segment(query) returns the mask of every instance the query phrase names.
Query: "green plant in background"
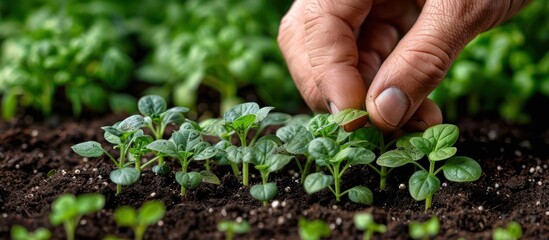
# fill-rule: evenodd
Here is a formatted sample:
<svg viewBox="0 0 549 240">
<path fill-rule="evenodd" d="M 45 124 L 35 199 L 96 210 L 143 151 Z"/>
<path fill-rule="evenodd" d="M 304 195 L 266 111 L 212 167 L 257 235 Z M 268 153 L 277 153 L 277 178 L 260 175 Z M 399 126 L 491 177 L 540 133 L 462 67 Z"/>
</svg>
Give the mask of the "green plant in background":
<svg viewBox="0 0 549 240">
<path fill-rule="evenodd" d="M 130 185 L 134 183 L 139 179 L 141 170 L 156 160 L 152 158 L 148 163 L 141 165 L 135 163 L 142 160 L 140 158 L 133 161 L 126 161 L 129 152 L 144 152 L 148 143 L 152 141 L 152 137 L 145 135 L 141 129 L 144 123 L 144 118 L 139 115 L 133 115 L 111 126 L 101 127 L 105 132 L 104 136 L 107 141 L 114 145 L 113 149 L 119 149 L 119 159 L 115 158 L 104 149 L 99 142 L 93 141 L 89 141 L 77 144 L 71 147 L 74 152 L 84 157 L 98 157 L 106 154 L 110 160 L 114 163 L 117 169 L 112 171 L 109 176 L 112 181 L 117 184 L 117 188 L 116 192 L 117 196 L 121 192 L 122 186 Z M 131 163 L 141 167 L 130 167 Z"/>
<path fill-rule="evenodd" d="M 465 156 L 453 156 L 457 153 L 457 148 L 453 146 L 459 136 L 459 130 L 456 125 L 448 124 L 439 124 L 429 128 L 420 136 L 413 135 L 404 137 L 404 141 L 400 144 L 398 149 L 388 151 L 379 157 L 376 162 L 379 166 L 395 167 L 399 167 L 409 163 L 413 164 L 419 168 L 409 179 L 409 191 L 411 195 L 415 200 L 420 201 L 425 200 L 425 210 L 430 209 L 432 202 L 432 196 L 437 192 L 440 187 L 440 180 L 436 175 L 441 171 L 443 171 L 445 178 L 450 181 L 457 182 L 467 182 L 479 180 L 482 170 L 479 164 L 474 160 Z M 425 168 L 417 162 L 425 156 L 427 156 L 429 163 L 429 167 Z M 437 169 L 436 162 L 445 161 L 445 163 Z"/>
<path fill-rule="evenodd" d="M 409 226 L 409 233 L 411 238 L 414 239 L 428 240 L 430 237 L 434 237 L 435 236 L 439 233 L 440 229 L 440 224 L 438 216 L 434 215 L 428 220 L 424 222 L 414 221 L 411 222 Z"/>
<path fill-rule="evenodd" d="M 218 231 L 224 232 L 225 234 L 225 239 L 228 240 L 233 240 L 235 234 L 243 234 L 249 232 L 251 228 L 248 222 L 246 221 L 237 222 L 237 221 L 226 220 L 222 220 L 218 222 L 217 227 Z"/>
<path fill-rule="evenodd" d="M 517 240 L 521 238 L 523 233 L 522 229 L 519 223 L 513 221 L 509 223 L 504 227 L 499 227 L 495 228 L 492 234 L 492 239 L 495 240 Z"/>
<path fill-rule="evenodd" d="M 147 202 L 146 202 L 137 210 L 129 206 L 122 206 L 115 209 L 114 216 L 116 224 L 120 227 L 128 227 L 132 228 L 135 237 L 133 238 L 136 240 L 142 240 L 147 228 L 147 227 L 160 221 L 164 216 L 166 211 L 165 206 L 163 202 L 158 200 L 152 200 Z"/>
<path fill-rule="evenodd" d="M 49 240 L 51 237 L 51 232 L 47 229 L 42 227 L 37 229 L 33 232 L 29 232 L 26 228 L 20 225 L 14 225 L 11 229 L 11 236 L 12 240 Z"/>
<path fill-rule="evenodd" d="M 373 234 L 377 232 L 380 233 L 385 233 L 387 230 L 386 226 L 382 224 L 379 224 L 375 223 L 373 216 L 369 213 L 358 213 L 353 216 L 354 223 L 356 228 L 360 230 L 364 231 L 363 240 L 371 240 L 373 236 Z"/>
<path fill-rule="evenodd" d="M 23 17 L 24 22 L 19 23 L 19 30 L 12 33 L 2 42 L 2 50 L 0 54 L 0 93 L 2 97 L 2 118 L 7 119 L 13 118 L 19 107 L 27 108 L 31 107 L 41 111 L 46 117 L 54 112 L 54 100 L 61 98 L 56 95 L 63 95 L 71 103 L 73 114 L 77 116 L 82 112 L 84 107 L 97 112 L 105 112 L 110 104 L 111 110 L 131 112 L 135 110 L 135 98 L 127 94 L 117 93 L 127 86 L 133 66 L 133 62 L 124 49 L 120 47 L 121 38 L 116 34 L 117 31 L 107 19 L 97 16 L 91 21 L 87 21 L 83 15 L 73 12 L 69 2 L 64 5 L 58 4 L 47 4 L 37 9 L 33 8 Z"/>
<path fill-rule="evenodd" d="M 85 215 L 99 211 L 104 207 L 105 201 L 104 196 L 98 193 L 84 193 L 76 196 L 72 194 L 63 194 L 56 198 L 52 204 L 52 211 L 49 216 L 50 222 L 54 227 L 63 223 L 66 234 L 66 240 L 75 240 L 75 232 L 81 218 Z"/>
<path fill-rule="evenodd" d="M 301 240 L 318 240 L 322 238 L 328 237 L 331 235 L 331 231 L 329 226 L 325 221 L 318 219 L 320 220 L 307 220 L 306 218 L 302 217 L 299 220 L 298 224 L 299 230 L 299 235 Z"/>
</svg>

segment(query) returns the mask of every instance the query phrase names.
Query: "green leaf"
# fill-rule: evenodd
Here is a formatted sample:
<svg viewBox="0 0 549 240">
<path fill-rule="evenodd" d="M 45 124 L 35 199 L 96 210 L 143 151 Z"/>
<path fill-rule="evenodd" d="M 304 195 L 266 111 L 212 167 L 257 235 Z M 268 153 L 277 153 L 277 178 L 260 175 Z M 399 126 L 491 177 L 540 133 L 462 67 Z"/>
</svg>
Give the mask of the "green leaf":
<svg viewBox="0 0 549 240">
<path fill-rule="evenodd" d="M 275 112 L 271 112 L 260 122 L 261 127 L 263 127 L 275 125 L 282 125 L 286 123 L 291 119 L 291 115 L 285 113 Z"/>
<path fill-rule="evenodd" d="M 429 140 L 422 137 L 412 137 L 410 140 L 411 145 L 418 149 L 419 150 L 423 153 L 427 155 L 428 154 L 433 150 L 433 147 L 430 141 Z"/>
<path fill-rule="evenodd" d="M 368 205 L 371 205 L 373 201 L 373 194 L 370 189 L 364 186 L 356 186 L 348 190 L 348 196 L 351 201 L 356 203 Z"/>
<path fill-rule="evenodd" d="M 218 231 L 224 232 L 228 232 L 230 231 L 238 234 L 247 233 L 251 228 L 248 222 L 247 221 L 243 221 L 239 223 L 234 221 L 222 220 L 217 224 L 217 227 Z"/>
<path fill-rule="evenodd" d="M 120 130 L 124 132 L 131 132 L 139 130 L 143 126 L 144 120 L 144 118 L 142 116 L 138 115 L 133 115 L 123 120 L 117 127 Z"/>
<path fill-rule="evenodd" d="M 250 188 L 250 192 L 253 197 L 258 200 L 263 201 L 269 201 L 273 199 L 276 195 L 278 190 L 276 184 L 274 183 L 268 183 L 264 184 L 261 184 L 255 185 Z"/>
<path fill-rule="evenodd" d="M 163 202 L 159 200 L 151 200 L 146 202 L 138 209 L 137 216 L 138 224 L 143 225 L 150 225 L 154 224 L 163 218 L 166 210 Z"/>
<path fill-rule="evenodd" d="M 211 172 L 206 170 L 203 170 L 199 172 L 202 177 L 202 181 L 206 183 L 217 184 L 215 185 L 220 185 L 220 180 L 215 174 Z"/>
<path fill-rule="evenodd" d="M 218 152 L 220 150 L 212 146 L 200 150 L 198 153 L 195 153 L 194 160 L 202 160 L 209 159 L 213 158 Z"/>
<path fill-rule="evenodd" d="M 317 160 L 329 160 L 335 156 L 339 151 L 339 147 L 337 143 L 335 141 L 328 138 L 321 137 L 313 140 L 309 143 L 308 151 L 313 158 Z"/>
<path fill-rule="evenodd" d="M 231 127 L 236 131 L 242 131 L 251 128 L 254 123 L 256 123 L 257 116 L 252 114 L 248 114 L 250 115 L 245 115 L 238 118 L 233 122 L 232 121 Z"/>
<path fill-rule="evenodd" d="M 243 154 L 242 152 L 242 148 L 240 147 L 233 146 L 231 145 L 225 150 L 227 154 L 227 159 L 233 163 L 238 164 L 242 162 Z"/>
<path fill-rule="evenodd" d="M 363 231 L 365 230 L 374 223 L 374 219 L 371 213 L 358 213 L 353 216 L 354 223 L 356 228 Z"/>
<path fill-rule="evenodd" d="M 177 172 L 176 175 L 176 181 L 182 186 L 187 189 L 192 190 L 197 188 L 202 182 L 202 176 L 200 173 L 194 172 L 182 173 L 184 172 Z"/>
<path fill-rule="evenodd" d="M 304 130 L 306 131 L 300 132 L 298 133 L 294 136 L 284 145 L 287 152 L 291 153 L 292 154 L 299 154 L 304 155 L 308 153 L 308 147 L 310 143 L 314 138 L 313 134 L 311 132 Z"/>
<path fill-rule="evenodd" d="M 229 123 L 233 123 L 235 121 L 239 118 L 246 115 L 254 115 L 254 123 L 256 118 L 255 114 L 260 109 L 258 104 L 253 102 L 246 102 L 248 103 L 244 103 L 236 105 L 229 110 L 229 111 L 225 112 L 224 117 L 225 122 Z"/>
<path fill-rule="evenodd" d="M 322 238 L 323 237 L 328 237 L 331 235 L 331 231 L 329 225 L 325 222 L 321 220 L 316 220 L 310 221 L 302 217 L 301 217 L 298 222 L 299 228 L 299 235 L 301 240 L 318 240 Z"/>
<path fill-rule="evenodd" d="M 157 175 L 162 176 L 166 176 L 171 170 L 170 166 L 164 163 L 162 164 L 156 165 L 152 168 L 152 172 L 156 174 Z"/>
<path fill-rule="evenodd" d="M 459 136 L 459 130 L 457 126 L 452 124 L 439 124 L 426 129 L 423 135 L 423 138 L 430 139 L 435 139 L 435 145 L 433 150 L 437 150 L 444 147 L 452 147 L 457 140 Z"/>
<path fill-rule="evenodd" d="M 143 115 L 147 116 L 151 116 L 158 115 L 166 111 L 167 107 L 166 101 L 161 97 L 156 95 L 148 95 L 143 97 L 138 100 L 138 109 Z"/>
<path fill-rule="evenodd" d="M 78 214 L 78 207 L 76 204 L 76 197 L 71 194 L 63 194 L 55 199 L 52 205 L 52 210 L 49 216 L 50 222 L 54 227 L 77 216 Z"/>
<path fill-rule="evenodd" d="M 276 153 L 278 149 L 278 145 L 273 140 L 269 140 L 266 139 L 259 141 L 254 145 L 255 150 L 262 154 L 266 156 L 269 156 Z"/>
<path fill-rule="evenodd" d="M 455 182 L 469 182 L 478 180 L 482 173 L 481 165 L 474 160 L 468 157 L 462 156 L 458 156 L 448 159 L 442 168 L 445 176 L 448 180 Z"/>
<path fill-rule="evenodd" d="M 81 156 L 86 157 L 98 157 L 103 155 L 104 154 L 104 150 L 101 145 L 100 143 L 93 141 L 89 141 L 81 143 L 72 146 L 71 149 L 75 152 Z"/>
<path fill-rule="evenodd" d="M 318 172 L 317 173 L 313 173 L 308 175 L 305 179 L 304 184 L 303 183 L 305 190 L 308 194 L 312 194 L 314 193 L 322 190 L 333 184 L 334 180 L 333 176 L 322 174 L 324 173 Z"/>
<path fill-rule="evenodd" d="M 192 129 L 186 129 L 180 128 L 179 130 L 172 133 L 172 137 L 171 138 L 175 143 L 179 151 L 193 152 L 194 148 L 201 142 L 202 142 L 202 137 L 199 131 Z"/>
<path fill-rule="evenodd" d="M 110 177 L 111 181 L 117 184 L 125 186 L 131 185 L 136 182 L 139 178 L 140 176 L 140 171 L 132 167 L 124 167 L 126 168 L 118 169 L 114 170 L 110 172 L 109 179 Z"/>
<path fill-rule="evenodd" d="M 308 128 L 315 136 L 325 136 L 323 137 L 329 136 L 335 133 L 340 128 L 339 125 L 329 120 L 330 115 L 326 114 L 317 114 L 311 119 L 309 123 Z"/>
<path fill-rule="evenodd" d="M 349 147 L 344 149 L 337 153 L 334 159 L 336 159 L 336 162 L 340 162 L 344 160 L 346 160 L 348 164 L 355 165 L 363 165 L 368 164 L 374 161 L 375 159 L 375 154 L 370 150 L 365 148 Z"/>
<path fill-rule="evenodd" d="M 242 147 L 241 150 L 242 157 L 241 155 L 242 162 L 254 164 L 252 165 L 261 165 L 265 163 L 267 156 L 254 147 L 247 146 L 249 147 Z"/>
<path fill-rule="evenodd" d="M 19 225 L 14 225 L 11 229 L 11 236 L 13 240 L 49 240 L 51 237 L 51 232 L 47 229 L 43 227 L 41 227 L 37 229 L 33 232 L 29 232 L 23 226 Z"/>
<path fill-rule="evenodd" d="M 380 132 L 379 129 L 371 127 L 364 127 L 358 129 L 351 133 L 349 137 L 349 142 L 356 141 L 366 141 L 370 143 L 372 143 L 364 146 L 370 150 L 374 150 L 376 146 L 379 146 L 379 142 L 380 142 L 382 137 Z"/>
<path fill-rule="evenodd" d="M 105 203 L 105 197 L 102 195 L 98 193 L 86 193 L 84 194 L 78 195 L 76 198 L 76 203 L 78 208 L 78 212 L 80 215 L 84 215 L 95 212 L 100 210 L 104 207 Z"/>
<path fill-rule="evenodd" d="M 117 226 L 124 227 L 129 227 L 133 226 L 137 224 L 137 212 L 132 207 L 126 206 L 117 207 L 114 213 L 115 223 L 116 221 Z"/>
<path fill-rule="evenodd" d="M 410 143 L 411 138 L 416 137 L 422 137 L 424 133 L 420 132 L 415 132 L 413 133 L 409 133 L 405 135 L 398 138 L 396 142 L 396 147 L 402 149 L 416 148 Z"/>
<path fill-rule="evenodd" d="M 390 167 L 399 167 L 412 162 L 414 161 L 409 154 L 405 150 L 395 149 L 396 150 L 391 150 L 384 153 L 376 160 L 376 163 L 381 166 Z"/>
<path fill-rule="evenodd" d="M 280 170 L 290 162 L 293 158 L 293 156 L 290 156 L 282 154 L 275 154 L 268 157 L 266 163 L 269 167 L 269 172 L 273 172 L 278 171 Z"/>
<path fill-rule="evenodd" d="M 255 123 L 261 122 L 263 120 L 267 117 L 270 111 L 274 109 L 274 107 L 264 107 L 255 112 L 256 118 Z"/>
<path fill-rule="evenodd" d="M 124 132 L 120 130 L 117 126 L 119 126 L 119 122 L 118 124 L 111 126 L 105 126 L 100 128 L 105 131 L 105 132 L 113 135 L 117 137 L 121 137 L 124 133 Z"/>
<path fill-rule="evenodd" d="M 159 139 L 152 142 L 146 146 L 146 148 L 166 155 L 171 157 L 175 157 L 179 155 L 178 154 L 177 147 L 173 141 L 163 139 Z"/>
<path fill-rule="evenodd" d="M 219 137 L 220 138 L 228 132 L 224 125 L 224 121 L 221 119 L 216 119 L 210 118 L 212 119 L 207 119 L 199 123 L 199 125 L 202 129 L 202 133 L 206 135 Z"/>
<path fill-rule="evenodd" d="M 455 155 L 457 151 L 457 148 L 455 147 L 443 147 L 433 152 L 429 153 L 428 158 L 432 161 L 438 161 L 447 159 Z"/>
<path fill-rule="evenodd" d="M 428 196 L 432 196 L 440 187 L 440 180 L 436 176 L 432 175 L 425 171 L 421 170 L 416 172 L 409 178 L 409 191 L 412 197 L 417 201 L 425 200 Z"/>
<path fill-rule="evenodd" d="M 279 128 L 276 132 L 276 136 L 286 143 L 290 141 L 292 139 L 298 134 L 302 132 L 308 132 L 308 131 L 305 127 L 305 126 L 298 124 L 291 124 L 293 125 L 289 125 Z"/>
<path fill-rule="evenodd" d="M 354 121 L 361 118 L 368 116 L 368 112 L 364 111 L 365 110 L 351 109 L 345 109 L 333 115 L 331 115 L 331 120 L 336 123 L 340 125 L 345 125 Z"/>
<path fill-rule="evenodd" d="M 173 111 L 169 111 L 162 114 L 161 115 L 162 123 L 163 125 L 174 124 L 181 124 L 185 121 L 185 117 L 182 113 Z"/>
</svg>

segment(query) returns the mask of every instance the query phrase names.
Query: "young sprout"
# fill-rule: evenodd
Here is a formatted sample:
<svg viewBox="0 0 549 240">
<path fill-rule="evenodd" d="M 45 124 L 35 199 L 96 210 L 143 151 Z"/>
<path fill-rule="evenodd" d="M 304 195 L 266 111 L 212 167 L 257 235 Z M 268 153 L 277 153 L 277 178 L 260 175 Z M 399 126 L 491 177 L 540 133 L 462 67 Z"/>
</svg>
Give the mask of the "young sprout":
<svg viewBox="0 0 549 240">
<path fill-rule="evenodd" d="M 373 216 L 369 213 L 358 213 L 353 216 L 355 227 L 358 229 L 364 231 L 363 240 L 368 240 L 372 239 L 374 233 L 378 232 L 381 233 L 385 233 L 387 230 L 386 226 L 382 224 L 379 224 L 375 223 Z"/>
<path fill-rule="evenodd" d="M 327 175 L 322 172 L 318 172 L 310 174 L 306 177 L 304 184 L 304 188 L 309 195 L 327 188 L 335 195 L 337 201 L 340 201 L 342 195 L 348 194 L 349 199 L 354 202 L 368 205 L 373 202 L 373 196 L 371 190 L 364 186 L 356 186 L 341 192 L 341 182 L 345 172 L 348 168 L 354 165 L 365 165 L 374 161 L 375 157 L 374 153 L 370 150 L 362 147 L 345 144 L 340 146 L 337 142 L 329 138 L 323 137 L 319 137 L 311 141 L 308 147 L 308 151 L 314 159 L 316 159 L 317 164 L 327 168 L 331 175 Z M 332 189 L 332 183 L 334 186 Z"/>
<path fill-rule="evenodd" d="M 105 203 L 105 199 L 104 196 L 98 193 L 87 193 L 76 196 L 69 194 L 64 194 L 58 197 L 52 204 L 52 211 L 49 216 L 50 223 L 54 226 L 56 226 L 63 223 L 67 240 L 74 240 L 76 228 L 78 225 L 82 216 L 96 212 L 103 208 Z"/>
<path fill-rule="evenodd" d="M 262 184 L 255 185 L 251 187 L 250 192 L 253 197 L 263 202 L 265 207 L 268 205 L 268 201 L 272 200 L 277 195 L 277 188 L 276 184 L 272 182 L 268 182 L 269 174 L 280 170 L 292 160 L 292 156 L 277 153 L 278 149 L 278 145 L 275 141 L 268 139 L 261 139 L 253 147 L 244 147 L 242 150 L 242 156 L 243 162 L 249 163 L 254 165 L 256 169 L 260 172 L 262 180 Z"/>
<path fill-rule="evenodd" d="M 321 220 L 312 220 L 310 221 L 302 217 L 301 217 L 298 222 L 299 226 L 299 235 L 301 240 L 319 240 L 319 239 L 328 237 L 331 235 L 331 231 L 329 226 L 325 221 Z"/>
<path fill-rule="evenodd" d="M 181 186 L 181 195 L 185 196 L 187 190 L 192 190 L 197 188 L 202 182 L 206 182 L 216 184 L 220 183 L 219 179 L 212 173 L 208 171 L 194 172 L 188 172 L 188 165 L 194 160 L 202 160 L 211 158 L 215 156 L 218 150 L 217 148 L 210 146 L 208 142 L 203 141 L 202 136 L 198 130 L 188 128 L 183 125 L 178 131 L 173 132 L 171 138 L 167 140 L 163 139 L 156 140 L 149 144 L 147 148 L 158 153 L 158 156 L 168 156 L 178 160 L 181 166 L 181 170 L 176 173 L 176 180 Z"/>
<path fill-rule="evenodd" d="M 163 202 L 158 200 L 153 200 L 146 202 L 137 210 L 129 206 L 123 206 L 119 207 L 115 210 L 114 215 L 115 221 L 119 227 L 131 227 L 134 233 L 135 240 L 142 240 L 147 228 L 147 227 L 151 225 L 156 223 L 164 217 L 165 213 L 165 206 Z"/>
<path fill-rule="evenodd" d="M 509 223 L 508 223 L 506 227 L 498 227 L 493 231 L 492 238 L 494 240 L 517 240 L 521 238 L 523 233 L 522 229 L 519 223 L 513 221 Z"/>
<path fill-rule="evenodd" d="M 11 236 L 12 240 L 49 240 L 51 237 L 51 232 L 47 229 L 42 227 L 37 229 L 33 232 L 29 232 L 26 228 L 20 225 L 14 225 L 11 229 Z"/>
<path fill-rule="evenodd" d="M 439 233 L 440 229 L 440 225 L 439 221 L 438 216 L 434 215 L 428 220 L 424 222 L 412 221 L 409 226 L 409 233 L 411 238 L 414 239 L 428 240 L 430 237 L 434 237 L 435 236 Z"/>
<path fill-rule="evenodd" d="M 239 222 L 227 220 L 221 220 L 217 225 L 217 230 L 225 233 L 225 239 L 228 240 L 233 240 L 235 234 L 243 234 L 249 232 L 251 228 L 248 222 L 247 221 L 243 221 Z"/>
<path fill-rule="evenodd" d="M 314 139 L 314 135 L 302 124 L 289 124 L 289 125 L 282 127 L 277 130 L 276 135 L 284 144 L 284 150 L 289 153 L 293 155 L 300 156 L 300 155 L 305 157 L 306 161 L 304 166 L 302 166 L 300 160 L 296 157 L 296 162 L 299 170 L 301 174 L 300 183 L 303 184 L 306 178 L 309 174 L 314 158 L 309 154 L 308 150 L 308 146 L 310 142 Z"/>
<path fill-rule="evenodd" d="M 245 147 L 249 145 L 253 145 L 256 139 L 251 139 L 250 144 L 248 144 L 247 136 L 251 129 L 257 129 L 261 126 L 260 122 L 267 117 L 268 113 L 275 107 L 266 107 L 260 108 L 258 104 L 251 102 L 236 105 L 224 114 L 224 120 L 226 128 L 230 131 L 234 131 L 238 137 L 240 141 L 241 147 Z M 249 184 L 249 164 L 245 162 L 242 162 L 242 175 L 243 185 L 248 186 Z"/>
<path fill-rule="evenodd" d="M 377 160 L 378 165 L 390 167 L 398 167 L 410 163 L 416 165 L 420 170 L 416 171 L 409 179 L 409 191 L 412 197 L 417 201 L 425 200 L 425 211 L 431 207 L 433 194 L 440 188 L 440 180 L 436 175 L 441 171 L 443 171 L 445 178 L 454 182 L 467 182 L 479 180 L 482 170 L 479 164 L 474 160 L 468 157 L 462 156 L 454 156 L 458 149 L 452 145 L 457 141 L 459 134 L 459 130 L 457 126 L 450 124 L 440 124 L 428 128 L 420 137 L 415 135 L 404 137 L 404 141 L 397 144 L 398 149 L 389 151 L 380 156 Z M 416 162 L 425 156 L 427 156 L 429 163 L 428 170 Z M 436 163 L 446 160 L 444 164 L 437 169 Z"/>
<path fill-rule="evenodd" d="M 105 132 L 104 136 L 107 141 L 114 145 L 113 149 L 119 149 L 119 157 L 117 160 L 103 148 L 100 143 L 93 141 L 89 141 L 77 144 L 71 147 L 74 152 L 84 157 L 98 157 L 106 154 L 115 165 L 116 165 L 117 169 L 112 171 L 109 176 L 112 181 L 117 184 L 117 188 L 116 192 L 117 196 L 121 192 L 122 186 L 130 185 L 134 183 L 139 179 L 140 175 L 141 168 L 136 168 L 130 167 L 131 164 L 140 161 L 140 159 L 133 161 L 126 161 L 126 156 L 128 156 L 129 152 L 140 153 L 146 152 L 144 143 L 151 141 L 150 136 L 144 135 L 141 129 L 143 122 L 143 117 L 137 115 L 133 115 L 111 126 L 102 127 Z"/>
<path fill-rule="evenodd" d="M 155 95 L 148 95 L 140 98 L 138 102 L 138 109 L 144 118 L 144 127 L 147 127 L 153 134 L 155 140 L 162 139 L 165 133 L 166 127 L 170 124 L 177 124 L 179 125 L 186 121 L 184 114 L 190 110 L 185 107 L 173 107 L 167 110 L 167 103 L 162 97 Z M 159 175 L 163 175 L 169 173 L 169 166 L 165 164 L 163 158 L 158 158 L 158 165 L 153 167 L 153 172 Z"/>
</svg>

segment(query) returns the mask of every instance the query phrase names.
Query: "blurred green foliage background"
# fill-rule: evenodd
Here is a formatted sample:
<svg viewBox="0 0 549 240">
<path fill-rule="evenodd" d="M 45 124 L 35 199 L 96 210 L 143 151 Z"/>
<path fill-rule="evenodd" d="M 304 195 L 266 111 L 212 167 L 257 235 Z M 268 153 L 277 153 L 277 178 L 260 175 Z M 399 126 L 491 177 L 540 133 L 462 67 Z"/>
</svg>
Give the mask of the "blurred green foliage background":
<svg viewBox="0 0 549 240">
<path fill-rule="evenodd" d="M 277 31 L 280 20 L 291 4 L 292 0 L 182 0 L 178 1 L 138 0 L 32 0 L 20 1 L 0 0 L 0 93 L 2 118 L 11 119 L 20 109 L 33 109 L 46 116 L 66 110 L 58 107 L 66 104 L 75 117 L 85 112 L 107 113 L 113 111 L 135 112 L 136 100 L 144 94 L 158 94 L 170 100 L 171 104 L 190 107 L 196 111 L 201 98 L 216 100 L 221 104 L 213 112 L 223 112 L 237 103 L 248 100 L 246 94 L 253 92 L 260 102 L 276 107 L 278 111 L 296 113 L 305 107 L 290 77 L 276 42 Z M 530 115 L 523 108 L 535 95 L 549 95 L 549 3 L 545 1 L 535 1 L 514 18 L 498 27 L 480 35 L 463 50 L 444 81 L 430 96 L 440 105 L 447 118 L 451 120 L 462 114 L 476 114 L 486 112 L 495 112 L 507 120 L 522 123 L 530 122 Z"/>
</svg>

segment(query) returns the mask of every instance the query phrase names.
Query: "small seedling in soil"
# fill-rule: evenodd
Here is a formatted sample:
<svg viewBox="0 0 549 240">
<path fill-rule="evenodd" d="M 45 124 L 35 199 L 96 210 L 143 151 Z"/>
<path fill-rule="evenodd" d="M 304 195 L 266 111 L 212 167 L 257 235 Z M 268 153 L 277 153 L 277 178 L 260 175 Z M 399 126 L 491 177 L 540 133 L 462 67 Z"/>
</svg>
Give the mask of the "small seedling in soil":
<svg viewBox="0 0 549 240">
<path fill-rule="evenodd" d="M 235 234 L 243 234 L 248 232 L 252 229 L 247 221 L 241 221 L 241 222 L 226 220 L 221 220 L 217 225 L 217 227 L 218 231 L 226 233 L 225 234 L 225 239 L 228 240 L 233 240 Z"/>
<path fill-rule="evenodd" d="M 140 176 L 141 169 L 149 164 L 144 164 L 143 166 L 134 168 L 130 166 L 141 160 L 140 157 L 146 151 L 145 144 L 151 141 L 150 136 L 144 134 L 140 127 L 143 125 L 143 117 L 138 115 L 133 115 L 111 126 L 102 127 L 105 132 L 104 136 L 107 141 L 114 145 L 113 149 L 119 149 L 119 159 L 115 158 L 96 141 L 89 141 L 77 144 L 71 147 L 74 152 L 84 157 L 98 157 L 106 154 L 118 169 L 112 171 L 109 176 L 112 181 L 117 184 L 116 194 L 118 195 L 121 191 L 123 186 L 127 186 L 136 182 Z M 137 154 L 140 158 L 133 161 L 125 161 L 130 152 Z M 154 159 L 149 161 L 154 161 Z"/>
<path fill-rule="evenodd" d="M 162 97 L 155 95 L 148 95 L 140 98 L 138 102 L 138 109 L 144 118 L 144 127 L 148 128 L 152 133 L 155 139 L 155 140 L 162 139 L 164 136 L 166 128 L 169 124 L 173 124 L 180 125 L 186 121 L 185 114 L 190 110 L 185 107 L 173 107 L 168 110 L 166 101 Z M 153 167 L 153 173 L 160 175 L 165 175 L 170 171 L 169 166 L 165 164 L 163 158 L 159 158 L 157 165 Z"/>
<path fill-rule="evenodd" d="M 402 142 L 397 143 L 398 149 L 392 150 L 385 153 L 378 158 L 376 162 L 378 165 L 390 167 L 399 167 L 409 163 L 416 165 L 420 170 L 416 171 L 409 179 L 409 191 L 412 197 L 417 201 L 425 200 L 425 211 L 431 207 L 433 194 L 440 188 L 440 180 L 436 175 L 441 171 L 443 171 L 445 178 L 454 182 L 467 182 L 479 180 L 482 170 L 479 164 L 474 160 L 465 156 L 454 156 L 458 149 L 452 145 L 457 141 L 459 134 L 459 130 L 457 126 L 450 124 L 439 124 L 429 128 L 420 136 L 413 135 L 404 137 Z M 417 162 L 425 156 L 427 156 L 429 163 L 428 170 Z M 443 166 L 436 169 L 435 163 L 446 160 Z"/>
<path fill-rule="evenodd" d="M 509 223 L 508 223 L 506 227 L 498 227 L 493 231 L 492 238 L 494 240 L 517 240 L 521 238 L 523 233 L 522 229 L 519 223 L 513 221 Z"/>
<path fill-rule="evenodd" d="M 164 217 L 166 209 L 164 203 L 158 200 L 153 200 L 146 202 L 137 210 L 129 206 L 123 206 L 119 207 L 115 210 L 114 215 L 115 221 L 119 227 L 131 227 L 134 233 L 135 240 L 142 240 L 147 228 L 147 227 L 158 222 Z"/>
<path fill-rule="evenodd" d="M 439 233 L 440 229 L 440 223 L 437 215 L 433 216 L 428 220 L 424 222 L 412 221 L 409 226 L 409 233 L 411 238 L 414 239 L 427 240 L 431 237 L 435 236 Z"/>
<path fill-rule="evenodd" d="M 49 240 L 51 237 L 51 232 L 47 229 L 42 227 L 37 229 L 33 232 L 29 232 L 26 228 L 20 225 L 14 225 L 11 229 L 11 236 L 12 240 Z"/>
<path fill-rule="evenodd" d="M 353 165 L 364 165 L 372 162 L 376 159 L 374 153 L 370 150 L 362 147 L 345 144 L 340 146 L 337 142 L 329 138 L 323 137 L 313 139 L 309 144 L 308 150 L 312 157 L 316 160 L 317 164 L 327 168 L 331 175 L 327 175 L 322 172 L 313 173 L 307 176 L 304 183 L 304 188 L 309 195 L 327 188 L 335 195 L 337 201 L 341 201 L 341 196 L 348 194 L 349 199 L 354 202 L 368 205 L 373 202 L 373 196 L 371 190 L 364 186 L 356 186 L 341 192 L 341 184 L 345 171 Z M 332 183 L 334 186 L 332 189 Z"/>
<path fill-rule="evenodd" d="M 204 141 L 200 132 L 186 125 L 182 125 L 178 131 L 174 131 L 170 139 L 162 139 L 156 140 L 149 144 L 147 148 L 157 153 L 159 157 L 168 156 L 178 160 L 181 166 L 181 170 L 176 173 L 176 180 L 181 186 L 181 195 L 185 196 L 187 190 L 191 190 L 195 189 L 203 182 L 216 184 L 220 184 L 219 178 L 209 171 L 193 172 L 195 171 L 188 172 L 188 165 L 194 160 L 202 160 L 211 158 L 215 156 L 218 150 L 207 142 Z"/>
<path fill-rule="evenodd" d="M 280 170 L 292 160 L 293 156 L 277 153 L 279 146 L 275 141 L 268 139 L 264 140 L 259 140 L 253 147 L 244 147 L 242 150 L 242 156 L 243 162 L 252 163 L 259 172 L 260 172 L 262 183 L 251 187 L 250 190 L 251 195 L 256 199 L 263 201 L 264 206 L 268 206 L 268 201 L 272 200 L 276 195 L 278 191 L 276 184 L 273 182 L 268 182 L 270 173 L 275 172 Z"/>
<path fill-rule="evenodd" d="M 54 227 L 60 224 L 64 225 L 67 240 L 74 240 L 76 228 L 78 225 L 82 216 L 96 212 L 103 208 L 105 204 L 105 200 L 104 196 L 98 193 L 87 193 L 76 196 L 69 194 L 64 194 L 58 197 L 52 204 L 52 211 L 49 216 L 50 222 Z"/>
<path fill-rule="evenodd" d="M 386 226 L 382 224 L 379 224 L 375 223 L 373 216 L 369 213 L 358 213 L 353 216 L 355 227 L 358 229 L 364 231 L 363 238 L 363 240 L 368 240 L 372 239 L 374 233 L 378 232 L 379 233 L 385 233 L 387 230 Z"/>
<path fill-rule="evenodd" d="M 321 220 L 312 220 L 310 221 L 302 217 L 301 217 L 298 222 L 299 226 L 299 235 L 301 240 L 318 240 L 322 238 L 326 238 L 330 236 L 331 235 L 331 231 L 329 226 L 325 221 Z"/>
</svg>

